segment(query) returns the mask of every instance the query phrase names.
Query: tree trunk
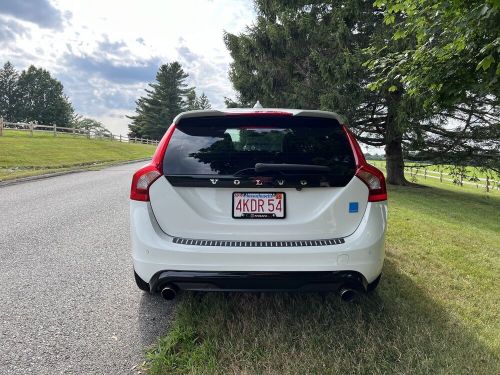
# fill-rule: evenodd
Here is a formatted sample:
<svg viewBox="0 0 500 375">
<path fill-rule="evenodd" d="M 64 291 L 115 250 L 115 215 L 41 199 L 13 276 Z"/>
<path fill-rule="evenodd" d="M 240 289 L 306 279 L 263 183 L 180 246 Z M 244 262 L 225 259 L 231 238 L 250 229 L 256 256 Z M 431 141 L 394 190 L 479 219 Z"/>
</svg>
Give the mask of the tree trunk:
<svg viewBox="0 0 500 375">
<path fill-rule="evenodd" d="M 404 175 L 404 162 L 403 158 L 402 145 L 400 140 L 395 139 L 390 142 L 386 144 L 385 148 L 386 158 L 386 180 L 388 184 L 397 185 L 407 185 L 408 183 Z"/>
</svg>

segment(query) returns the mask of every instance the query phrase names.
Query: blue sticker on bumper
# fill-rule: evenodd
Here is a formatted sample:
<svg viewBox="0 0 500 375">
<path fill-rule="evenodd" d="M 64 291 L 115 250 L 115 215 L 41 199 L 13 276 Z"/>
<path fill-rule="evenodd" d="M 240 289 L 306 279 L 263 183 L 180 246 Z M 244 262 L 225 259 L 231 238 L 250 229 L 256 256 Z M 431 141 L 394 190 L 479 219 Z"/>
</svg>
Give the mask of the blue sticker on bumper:
<svg viewBox="0 0 500 375">
<path fill-rule="evenodd" d="M 349 213 L 357 213 L 359 209 L 359 205 L 358 202 L 349 202 Z"/>
</svg>

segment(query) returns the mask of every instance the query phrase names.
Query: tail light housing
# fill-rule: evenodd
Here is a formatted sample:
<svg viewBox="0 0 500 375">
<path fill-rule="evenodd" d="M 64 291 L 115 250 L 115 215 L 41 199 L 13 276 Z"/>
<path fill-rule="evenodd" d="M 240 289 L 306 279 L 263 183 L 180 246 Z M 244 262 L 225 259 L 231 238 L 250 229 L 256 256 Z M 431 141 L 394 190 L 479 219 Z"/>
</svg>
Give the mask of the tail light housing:
<svg viewBox="0 0 500 375">
<path fill-rule="evenodd" d="M 356 175 L 359 178 L 367 185 L 369 191 L 368 202 L 374 202 L 383 201 L 387 200 L 387 195 L 385 179 L 383 173 L 372 165 L 367 164 L 358 168 Z"/>
<path fill-rule="evenodd" d="M 357 168 L 355 175 L 365 183 L 369 190 L 368 201 L 373 202 L 383 201 L 387 200 L 387 194 L 385 178 L 383 173 L 378 169 L 372 165 L 368 164 L 356 139 L 353 134 L 349 131 L 345 125 L 342 126 L 350 142 L 354 155 Z"/>
<path fill-rule="evenodd" d="M 175 125 L 173 123 L 169 128 L 159 143 L 150 163 L 136 171 L 133 176 L 131 186 L 130 199 L 137 201 L 144 201 L 146 202 L 150 200 L 149 193 L 149 189 L 153 182 L 163 175 L 163 159 L 170 140 L 175 129 Z"/>
</svg>

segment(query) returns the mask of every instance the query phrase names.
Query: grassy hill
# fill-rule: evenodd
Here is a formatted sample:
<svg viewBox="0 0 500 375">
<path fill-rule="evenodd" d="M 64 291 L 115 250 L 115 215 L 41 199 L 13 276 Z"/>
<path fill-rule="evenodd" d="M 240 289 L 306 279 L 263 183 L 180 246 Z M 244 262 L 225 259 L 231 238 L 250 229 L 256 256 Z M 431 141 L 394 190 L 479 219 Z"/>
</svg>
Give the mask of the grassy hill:
<svg viewBox="0 0 500 375">
<path fill-rule="evenodd" d="M 94 139 L 89 139 L 82 137 L 74 137 L 70 135 L 58 134 L 56 138 L 50 133 L 35 133 L 32 138 L 27 132 L 9 130 L 5 130 L 0 140 L 0 181 L 28 176 L 55 172 L 78 168 L 107 165 L 116 162 L 146 158 L 152 156 L 156 146 L 149 145 L 121 143 L 117 141 Z"/>
<path fill-rule="evenodd" d="M 179 303 L 175 321 L 168 334 L 149 350 L 147 365 L 151 374 L 455 374 L 500 374 L 500 333 L 498 279 L 500 272 L 500 196 L 475 189 L 465 189 L 435 182 L 433 186 L 390 188 L 387 254 L 382 280 L 376 293 L 353 304 L 344 303 L 334 294 L 324 296 L 316 294 L 197 294 L 185 293 Z"/>
</svg>

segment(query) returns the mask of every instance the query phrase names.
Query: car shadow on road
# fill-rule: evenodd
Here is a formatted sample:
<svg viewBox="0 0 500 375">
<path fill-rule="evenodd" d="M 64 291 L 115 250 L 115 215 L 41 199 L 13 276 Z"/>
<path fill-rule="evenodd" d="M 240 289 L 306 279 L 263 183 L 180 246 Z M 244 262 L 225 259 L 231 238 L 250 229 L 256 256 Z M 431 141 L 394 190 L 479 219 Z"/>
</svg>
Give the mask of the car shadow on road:
<svg viewBox="0 0 500 375">
<path fill-rule="evenodd" d="M 155 343 L 160 337 L 166 333 L 170 326 L 177 302 L 176 300 L 170 301 L 166 301 L 158 294 L 150 294 L 143 291 L 138 308 L 138 323 L 140 334 L 141 343 L 144 348 L 146 348 Z"/>
</svg>

